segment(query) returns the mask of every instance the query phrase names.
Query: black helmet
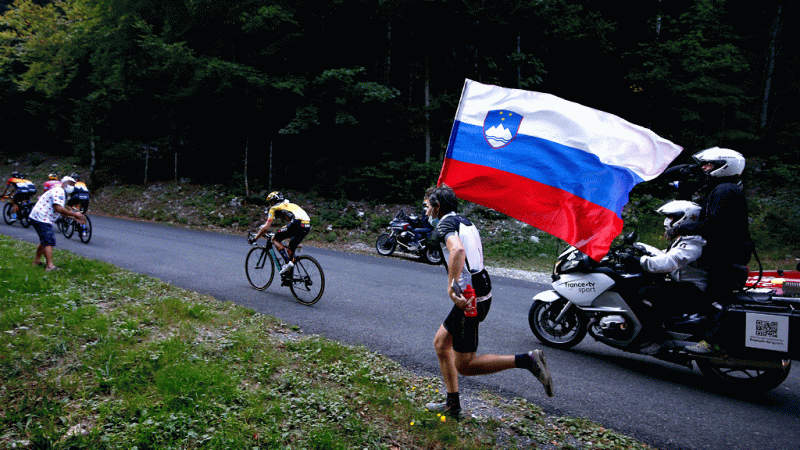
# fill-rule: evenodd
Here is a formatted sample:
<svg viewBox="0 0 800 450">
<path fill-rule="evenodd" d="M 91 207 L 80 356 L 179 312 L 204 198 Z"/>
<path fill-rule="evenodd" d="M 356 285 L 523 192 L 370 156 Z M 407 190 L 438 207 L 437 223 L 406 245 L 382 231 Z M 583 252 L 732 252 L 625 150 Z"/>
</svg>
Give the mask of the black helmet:
<svg viewBox="0 0 800 450">
<path fill-rule="evenodd" d="M 16 172 L 12 172 L 11 177 L 14 178 L 22 178 L 22 174 L 20 172 L 14 171 Z"/>
</svg>

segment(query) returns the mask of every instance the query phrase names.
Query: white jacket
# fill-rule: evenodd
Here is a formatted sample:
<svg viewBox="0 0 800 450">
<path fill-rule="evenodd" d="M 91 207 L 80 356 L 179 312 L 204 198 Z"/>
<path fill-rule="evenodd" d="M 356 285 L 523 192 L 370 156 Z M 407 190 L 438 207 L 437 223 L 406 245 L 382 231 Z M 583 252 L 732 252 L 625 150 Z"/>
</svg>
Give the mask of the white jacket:
<svg viewBox="0 0 800 450">
<path fill-rule="evenodd" d="M 664 253 L 654 256 L 642 256 L 640 262 L 644 270 L 653 273 L 669 273 L 673 280 L 681 282 L 691 282 L 698 286 L 701 290 L 705 290 L 707 283 L 707 273 L 694 264 L 701 255 L 703 247 L 707 242 L 700 236 L 682 236 L 675 240 Z"/>
</svg>

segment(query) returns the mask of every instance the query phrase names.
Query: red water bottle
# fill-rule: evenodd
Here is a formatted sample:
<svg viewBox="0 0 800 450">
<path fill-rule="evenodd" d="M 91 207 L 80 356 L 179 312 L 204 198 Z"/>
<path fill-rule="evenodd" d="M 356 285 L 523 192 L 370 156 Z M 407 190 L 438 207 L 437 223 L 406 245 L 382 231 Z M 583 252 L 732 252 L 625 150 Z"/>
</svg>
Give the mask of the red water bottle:
<svg viewBox="0 0 800 450">
<path fill-rule="evenodd" d="M 468 305 L 470 309 L 465 310 L 464 314 L 466 318 L 467 317 L 473 317 L 477 316 L 476 301 L 476 295 L 474 290 L 471 285 L 467 285 L 467 286 L 463 293 L 464 297 L 468 300 Z"/>
</svg>

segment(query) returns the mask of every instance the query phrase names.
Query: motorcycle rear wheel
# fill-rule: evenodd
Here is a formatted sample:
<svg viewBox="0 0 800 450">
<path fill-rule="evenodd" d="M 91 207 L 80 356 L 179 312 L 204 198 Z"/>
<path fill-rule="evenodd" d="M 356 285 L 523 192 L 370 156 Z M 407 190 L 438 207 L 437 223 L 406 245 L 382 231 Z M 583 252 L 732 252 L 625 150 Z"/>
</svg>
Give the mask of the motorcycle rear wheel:
<svg viewBox="0 0 800 450">
<path fill-rule="evenodd" d="M 529 311 L 529 325 L 533 333 L 542 344 L 555 348 L 566 349 L 573 347 L 583 340 L 587 332 L 588 317 L 575 307 L 570 308 L 559 323 L 554 322 L 566 304 L 564 301 L 547 302 L 539 301 L 534 301 Z"/>
<path fill-rule="evenodd" d="M 785 381 L 789 374 L 791 367 L 791 361 L 785 360 L 781 368 L 773 369 L 756 368 L 750 369 L 739 367 L 729 367 L 723 364 L 719 364 L 705 359 L 698 359 L 696 362 L 698 367 L 703 374 L 713 380 L 714 385 L 728 391 L 733 390 L 737 392 L 746 391 L 750 393 L 764 393 L 774 389 Z"/>
<path fill-rule="evenodd" d="M 383 256 L 391 256 L 395 250 L 397 245 L 396 239 L 392 236 L 386 233 L 383 233 L 377 238 L 376 243 L 376 249 L 379 254 Z"/>
</svg>

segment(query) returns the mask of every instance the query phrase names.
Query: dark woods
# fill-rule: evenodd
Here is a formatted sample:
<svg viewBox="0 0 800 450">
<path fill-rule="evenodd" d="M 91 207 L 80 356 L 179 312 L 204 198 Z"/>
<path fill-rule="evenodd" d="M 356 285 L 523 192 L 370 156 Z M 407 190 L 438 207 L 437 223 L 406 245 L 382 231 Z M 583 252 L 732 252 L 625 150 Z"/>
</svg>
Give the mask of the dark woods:
<svg viewBox="0 0 800 450">
<path fill-rule="evenodd" d="M 271 186 L 311 189 L 328 195 L 380 200 L 415 199 L 436 179 L 464 79 L 546 92 L 618 115 L 670 139 L 687 149 L 684 159 L 701 148 L 717 145 L 739 149 L 761 172 L 779 170 L 796 177 L 794 145 L 798 132 L 796 73 L 800 63 L 788 43 L 795 42 L 797 9 L 788 2 L 773 0 L 746 3 L 714 0 L 580 1 L 331 0 L 319 2 L 280 0 L 188 1 L 120 0 L 0 1 L 0 99 L 3 140 L 0 152 L 8 158 L 34 151 L 75 156 L 92 169 L 94 185 L 178 179 L 227 184 L 231 189 L 260 191 Z"/>
</svg>

